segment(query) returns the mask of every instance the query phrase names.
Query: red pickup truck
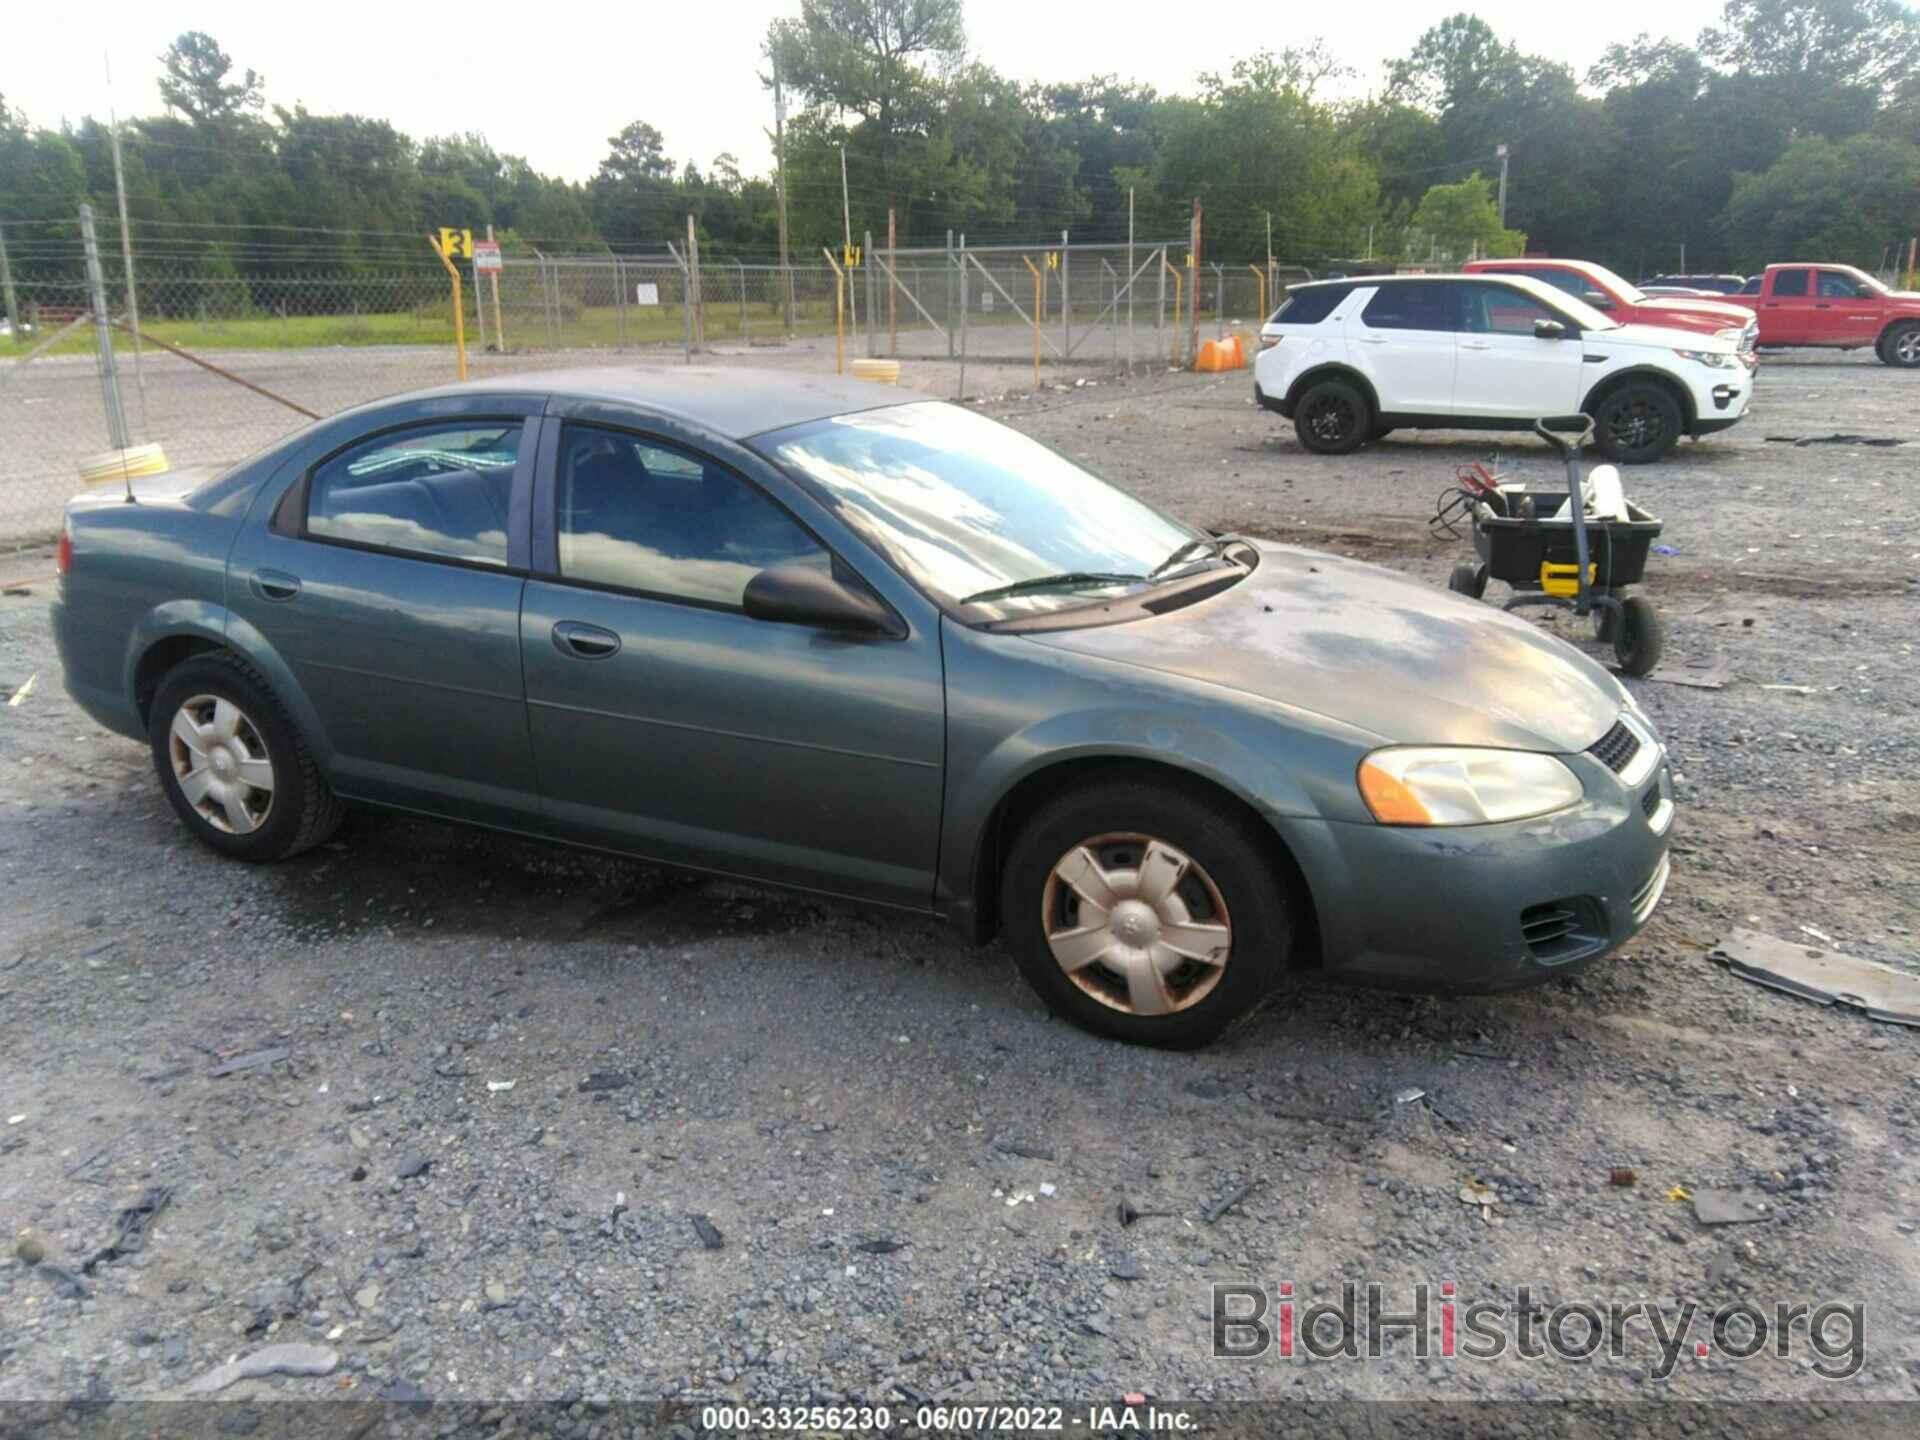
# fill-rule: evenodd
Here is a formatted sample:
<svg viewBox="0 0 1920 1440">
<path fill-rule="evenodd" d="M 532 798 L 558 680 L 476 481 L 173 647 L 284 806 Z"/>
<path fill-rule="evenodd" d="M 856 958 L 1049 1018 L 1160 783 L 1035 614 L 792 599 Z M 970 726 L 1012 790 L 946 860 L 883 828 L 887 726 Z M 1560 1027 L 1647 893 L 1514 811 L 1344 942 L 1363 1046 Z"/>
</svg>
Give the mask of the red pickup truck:
<svg viewBox="0 0 1920 1440">
<path fill-rule="evenodd" d="M 1731 301 L 1733 297 L 1669 297 L 1648 295 L 1604 266 L 1577 260 L 1528 257 L 1471 261 L 1462 268 L 1469 273 L 1499 273 L 1531 276 L 1586 302 L 1620 323 L 1650 325 L 1739 338 L 1741 359 L 1752 366 L 1757 333 L 1752 313 Z"/>
<path fill-rule="evenodd" d="M 1769 265 L 1739 293 L 1726 299 L 1754 309 L 1759 321 L 1758 344 L 1767 348 L 1816 347 L 1851 349 L 1872 346 L 1883 363 L 1906 368 L 1920 368 L 1920 292 L 1892 290 L 1853 266 L 1798 262 Z"/>
</svg>

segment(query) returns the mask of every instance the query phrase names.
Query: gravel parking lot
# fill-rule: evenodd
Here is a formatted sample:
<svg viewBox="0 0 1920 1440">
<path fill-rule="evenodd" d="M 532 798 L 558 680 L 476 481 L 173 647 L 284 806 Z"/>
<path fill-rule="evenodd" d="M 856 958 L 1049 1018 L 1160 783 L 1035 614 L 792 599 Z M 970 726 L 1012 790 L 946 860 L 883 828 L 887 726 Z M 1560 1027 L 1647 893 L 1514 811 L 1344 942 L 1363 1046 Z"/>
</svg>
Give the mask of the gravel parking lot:
<svg viewBox="0 0 1920 1440">
<path fill-rule="evenodd" d="M 143 748 L 98 731 L 64 696 L 46 622 L 46 555 L 17 555 L 0 609 L 0 695 L 34 686 L 0 714 L 1 1215 L 11 1242 L 0 1276 L 0 1400 L 171 1395 L 229 1358 L 290 1341 L 334 1351 L 327 1375 L 240 1380 L 225 1396 L 427 1395 L 441 1402 L 541 1400 L 584 1435 L 606 1400 L 1090 1400 L 1627 1398 L 1913 1400 L 1920 1376 L 1920 1066 L 1915 1033 L 1743 983 L 1706 956 L 1734 924 L 1920 968 L 1919 428 L 1913 377 L 1856 358 L 1768 358 L 1746 424 L 1626 478 L 1667 527 L 1645 589 L 1666 615 L 1670 671 L 1722 687 L 1633 682 L 1674 753 L 1682 802 L 1668 899 L 1635 944 L 1580 976 L 1513 996 L 1463 999 L 1355 993 L 1305 974 L 1221 1044 L 1194 1056 L 1128 1050 L 1048 1019 L 998 946 L 977 951 L 927 923 L 414 821 L 363 814 L 324 850 L 271 869 L 227 864 L 190 843 L 163 803 Z M 1490 437 L 1400 435 L 1339 461 L 1306 456 L 1242 376 L 1158 375 L 1001 398 L 985 407 L 1189 520 L 1321 546 L 1442 581 L 1465 545 L 1428 535 L 1434 497 Z M 1376 1280 L 1402 1311 L 1421 1282 L 1472 1298 L 1701 1307 L 1670 1378 L 1647 1319 L 1625 1321 L 1622 1355 L 1575 1362 L 1421 1358 L 1403 1337 L 1378 1360 L 1212 1359 L 1210 1283 L 1290 1284 L 1303 1305 Z M 1859 1365 L 1823 1360 L 1804 1341 L 1739 1360 L 1705 1317 L 1729 1302 L 1861 1305 Z M 139 1250 L 81 1271 L 153 1186 L 171 1191 Z M 1766 1207 L 1753 1223 L 1706 1226 L 1680 1192 L 1748 1188 Z M 1501 436 L 1501 468 L 1547 485 L 1560 475 L 1545 446 Z M 1791 444 L 1843 433 L 1908 443 Z"/>
</svg>

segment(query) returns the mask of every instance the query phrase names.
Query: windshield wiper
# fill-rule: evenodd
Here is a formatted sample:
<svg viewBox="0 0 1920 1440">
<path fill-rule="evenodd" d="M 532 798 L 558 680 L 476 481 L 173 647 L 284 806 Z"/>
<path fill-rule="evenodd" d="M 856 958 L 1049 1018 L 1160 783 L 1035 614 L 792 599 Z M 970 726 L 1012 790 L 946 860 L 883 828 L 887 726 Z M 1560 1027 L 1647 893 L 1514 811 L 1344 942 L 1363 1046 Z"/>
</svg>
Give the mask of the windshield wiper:
<svg viewBox="0 0 1920 1440">
<path fill-rule="evenodd" d="M 1183 544 L 1150 572 L 1149 578 L 1156 578 L 1184 561 L 1191 559 L 1222 557 L 1227 549 L 1236 544 L 1246 543 L 1243 537 L 1236 535 L 1198 537 Z"/>
<path fill-rule="evenodd" d="M 1095 585 L 1108 585 L 1143 582 L 1150 577 L 1137 574 L 1094 572 L 1064 572 L 1015 582 L 968 595 L 961 600 L 960 604 L 972 604 L 1057 588 L 1067 588 Z"/>
</svg>

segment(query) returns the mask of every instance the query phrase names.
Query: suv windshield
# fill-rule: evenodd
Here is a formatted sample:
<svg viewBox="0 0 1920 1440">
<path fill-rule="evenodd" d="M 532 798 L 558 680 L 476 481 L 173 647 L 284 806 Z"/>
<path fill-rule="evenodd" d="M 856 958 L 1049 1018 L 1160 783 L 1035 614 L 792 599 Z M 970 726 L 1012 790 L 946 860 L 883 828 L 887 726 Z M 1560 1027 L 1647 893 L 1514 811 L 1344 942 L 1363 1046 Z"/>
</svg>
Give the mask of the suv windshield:
<svg viewBox="0 0 1920 1440">
<path fill-rule="evenodd" d="M 1190 573 L 1186 562 L 1152 577 L 1180 548 L 1202 538 L 1199 532 L 1137 501 L 1051 450 L 1010 428 L 944 402 L 920 402 L 808 422 L 756 438 L 754 446 L 821 490 L 847 520 L 929 594 L 947 605 L 968 605 L 990 619 L 1061 609 Z M 1202 552 L 1192 565 L 1218 563 Z"/>
</svg>

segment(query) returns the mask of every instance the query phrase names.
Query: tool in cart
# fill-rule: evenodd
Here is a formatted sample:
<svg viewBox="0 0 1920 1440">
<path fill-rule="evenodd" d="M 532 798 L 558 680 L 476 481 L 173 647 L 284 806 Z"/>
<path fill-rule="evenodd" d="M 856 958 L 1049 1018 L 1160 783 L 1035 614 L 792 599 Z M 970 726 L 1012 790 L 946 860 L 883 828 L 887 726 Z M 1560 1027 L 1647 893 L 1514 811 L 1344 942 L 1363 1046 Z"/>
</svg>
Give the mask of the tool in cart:
<svg viewBox="0 0 1920 1440">
<path fill-rule="evenodd" d="M 1611 642 L 1623 673 L 1644 676 L 1658 664 L 1664 640 L 1659 613 L 1650 600 L 1625 588 L 1641 582 L 1650 545 L 1661 532 L 1663 522 L 1634 505 L 1624 494 L 1617 468 L 1602 464 L 1582 478 L 1579 452 L 1594 432 L 1594 420 L 1584 414 L 1536 419 L 1533 429 L 1561 455 L 1567 474 L 1566 498 L 1501 482 L 1479 465 L 1459 467 L 1456 490 L 1441 496 L 1433 526 L 1454 535 L 1463 514 L 1471 517 L 1473 542 L 1480 561 L 1455 564 L 1448 587 L 1471 598 L 1482 598 L 1490 578 L 1505 581 L 1514 591 L 1502 607 L 1550 606 L 1593 618 L 1595 638 Z"/>
</svg>

